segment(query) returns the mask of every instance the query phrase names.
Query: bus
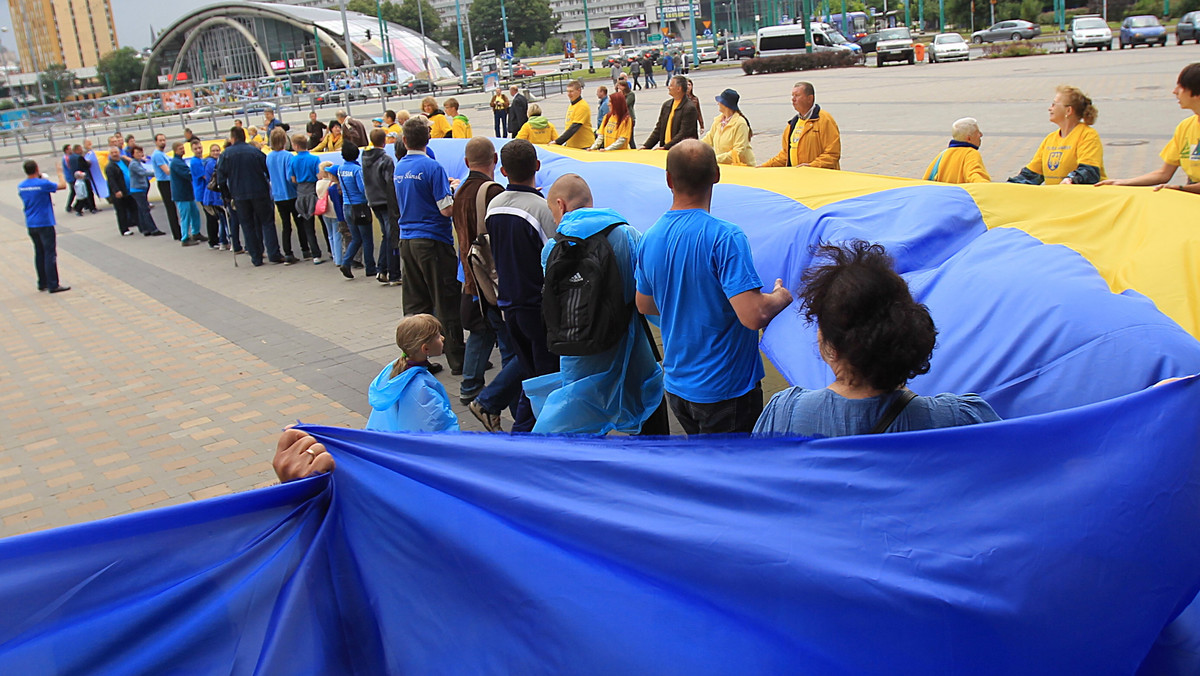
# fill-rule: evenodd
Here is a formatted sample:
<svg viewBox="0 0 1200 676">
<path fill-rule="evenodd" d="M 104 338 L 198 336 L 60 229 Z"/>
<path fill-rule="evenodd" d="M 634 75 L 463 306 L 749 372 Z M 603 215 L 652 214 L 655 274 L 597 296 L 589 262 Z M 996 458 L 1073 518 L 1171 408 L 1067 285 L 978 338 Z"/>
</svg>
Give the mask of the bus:
<svg viewBox="0 0 1200 676">
<path fill-rule="evenodd" d="M 836 28 L 851 41 L 856 42 L 870 33 L 868 16 L 863 12 L 849 12 L 844 13 L 831 14 L 825 21 Z"/>
</svg>

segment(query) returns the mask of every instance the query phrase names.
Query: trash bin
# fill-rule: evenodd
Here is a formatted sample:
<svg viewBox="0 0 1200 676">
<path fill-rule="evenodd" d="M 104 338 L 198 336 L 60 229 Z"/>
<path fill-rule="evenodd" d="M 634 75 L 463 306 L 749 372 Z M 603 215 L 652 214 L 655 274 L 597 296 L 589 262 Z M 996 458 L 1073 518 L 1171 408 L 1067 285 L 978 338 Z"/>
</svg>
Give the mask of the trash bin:
<svg viewBox="0 0 1200 676">
<path fill-rule="evenodd" d="M 922 43 L 914 43 L 915 59 L 918 61 L 923 61 L 924 59 L 925 45 Z"/>
</svg>

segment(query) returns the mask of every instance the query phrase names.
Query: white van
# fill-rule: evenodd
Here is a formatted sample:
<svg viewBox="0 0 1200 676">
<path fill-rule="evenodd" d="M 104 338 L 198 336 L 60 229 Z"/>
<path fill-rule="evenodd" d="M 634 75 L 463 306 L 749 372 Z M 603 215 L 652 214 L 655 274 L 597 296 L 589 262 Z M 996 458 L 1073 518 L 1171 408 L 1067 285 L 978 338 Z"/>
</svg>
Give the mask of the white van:
<svg viewBox="0 0 1200 676">
<path fill-rule="evenodd" d="M 766 57 L 807 53 L 804 26 L 800 24 L 789 24 L 759 28 L 757 35 L 757 57 Z M 813 52 L 838 51 L 854 51 L 849 47 L 838 44 L 827 34 L 820 24 L 810 24 L 813 43 Z"/>
</svg>

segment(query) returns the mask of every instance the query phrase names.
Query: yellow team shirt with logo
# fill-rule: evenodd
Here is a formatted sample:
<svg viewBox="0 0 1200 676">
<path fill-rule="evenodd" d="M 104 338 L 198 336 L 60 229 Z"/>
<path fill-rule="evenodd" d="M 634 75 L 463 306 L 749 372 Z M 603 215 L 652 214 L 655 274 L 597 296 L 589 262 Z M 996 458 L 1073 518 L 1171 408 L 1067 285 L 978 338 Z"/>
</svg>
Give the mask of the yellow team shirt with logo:
<svg viewBox="0 0 1200 676">
<path fill-rule="evenodd" d="M 386 128 L 386 137 L 394 141 L 394 140 L 402 138 L 402 125 L 395 123 Z"/>
<path fill-rule="evenodd" d="M 1101 181 L 1107 178 L 1104 167 L 1102 144 L 1098 133 L 1090 125 L 1079 123 L 1065 138 L 1060 136 L 1057 130 L 1052 132 L 1044 139 L 1027 168 L 1042 175 L 1046 185 L 1057 185 L 1081 164 L 1098 167 Z"/>
<path fill-rule="evenodd" d="M 578 129 L 564 145 L 565 147 L 586 149 L 591 147 L 595 140 L 595 135 L 591 125 L 592 120 L 589 106 L 586 101 L 582 99 L 568 106 L 566 120 L 568 130 L 572 125 L 577 123 L 581 125 Z"/>
<path fill-rule="evenodd" d="M 447 137 L 447 133 L 452 131 L 451 124 L 444 113 L 435 115 L 429 119 L 431 127 L 430 132 L 430 138 L 443 138 Z"/>
<path fill-rule="evenodd" d="M 1173 138 L 1166 145 L 1160 154 L 1161 158 L 1168 164 L 1181 166 L 1187 176 L 1189 184 L 1200 182 L 1200 116 L 1193 115 L 1180 122 L 1175 131 Z"/>
<path fill-rule="evenodd" d="M 604 125 L 602 131 L 602 147 L 606 148 L 610 146 L 620 138 L 624 138 L 626 141 L 624 148 L 631 148 L 632 123 L 633 124 L 632 118 L 627 114 L 623 121 L 618 122 L 615 115 L 609 113 L 604 119 Z"/>
</svg>

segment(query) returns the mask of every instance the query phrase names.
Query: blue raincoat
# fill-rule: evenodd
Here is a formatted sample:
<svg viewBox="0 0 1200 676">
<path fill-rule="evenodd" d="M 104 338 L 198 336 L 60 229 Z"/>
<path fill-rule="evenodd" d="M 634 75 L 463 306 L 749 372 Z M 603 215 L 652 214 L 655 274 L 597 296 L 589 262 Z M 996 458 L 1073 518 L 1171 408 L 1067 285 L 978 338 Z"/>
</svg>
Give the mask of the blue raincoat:
<svg viewBox="0 0 1200 676">
<path fill-rule="evenodd" d="M 460 431 L 456 415 L 452 410 L 448 394 L 439 381 L 422 366 L 410 366 L 394 378 L 389 378 L 393 366 L 390 362 L 371 384 L 369 390 L 369 400 L 372 410 L 365 429 L 388 432 L 433 432 Z"/>
<path fill-rule="evenodd" d="M 663 372 L 652 352 L 642 323 L 635 312 L 625 335 L 613 348 L 594 355 L 560 357 L 560 371 L 524 381 L 524 388 L 538 418 L 532 432 L 558 434 L 604 434 L 613 431 L 635 434 L 661 403 L 663 395 Z M 557 232 L 584 239 L 613 224 L 627 220 L 612 209 L 585 208 L 565 213 Z M 608 236 L 625 282 L 625 302 L 633 302 L 635 294 L 634 257 L 641 234 L 627 224 L 614 229 Z M 557 243 L 551 238 L 542 251 L 543 268 L 550 252 Z"/>
</svg>

